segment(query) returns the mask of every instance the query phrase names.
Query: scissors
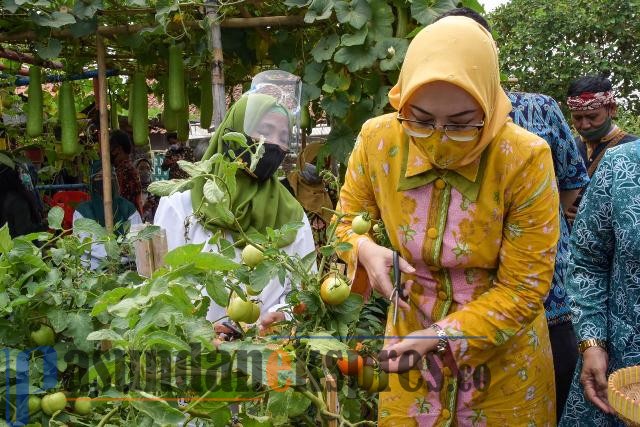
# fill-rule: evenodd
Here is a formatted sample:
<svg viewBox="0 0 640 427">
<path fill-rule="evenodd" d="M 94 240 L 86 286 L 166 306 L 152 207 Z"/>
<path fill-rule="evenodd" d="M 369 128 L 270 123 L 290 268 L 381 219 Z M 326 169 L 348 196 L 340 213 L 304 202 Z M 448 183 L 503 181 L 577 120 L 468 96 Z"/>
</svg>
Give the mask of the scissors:
<svg viewBox="0 0 640 427">
<path fill-rule="evenodd" d="M 395 325 L 397 320 L 398 304 L 398 298 L 405 300 L 403 293 L 402 285 L 401 280 L 401 276 L 399 262 L 399 253 L 394 250 L 393 253 L 393 270 L 394 288 L 391 295 L 390 299 L 394 302 L 393 324 Z"/>
</svg>

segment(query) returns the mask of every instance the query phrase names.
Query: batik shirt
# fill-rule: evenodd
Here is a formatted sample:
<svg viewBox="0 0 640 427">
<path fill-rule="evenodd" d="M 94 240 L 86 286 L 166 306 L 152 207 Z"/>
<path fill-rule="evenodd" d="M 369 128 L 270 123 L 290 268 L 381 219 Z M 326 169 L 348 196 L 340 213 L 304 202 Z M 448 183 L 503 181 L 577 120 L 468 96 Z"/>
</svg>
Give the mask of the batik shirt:
<svg viewBox="0 0 640 427">
<path fill-rule="evenodd" d="M 640 152 L 640 140 L 609 149 L 602 159 L 581 203 L 573 228 L 570 241 L 571 265 L 566 289 L 572 297 L 573 322 L 578 341 L 592 338 L 606 341 L 609 360 L 608 367 L 609 373 L 622 368 L 640 364 L 640 260 Z M 569 427 L 580 426 L 624 426 L 622 422 L 611 416 L 607 416 L 586 400 L 580 380 L 581 364 L 579 360 L 560 425 Z"/>
<path fill-rule="evenodd" d="M 511 117 L 516 124 L 543 138 L 549 145 L 551 149 L 557 183 L 560 191 L 577 189 L 587 186 L 589 178 L 582 158 L 572 135 L 571 130 L 555 100 L 545 95 L 528 93 L 512 92 L 507 94 L 513 106 Z M 558 244 L 553 281 L 549 295 L 545 303 L 546 314 L 549 325 L 557 324 L 570 321 L 570 309 L 565 288 L 565 283 L 567 276 L 568 262 L 569 226 L 561 208 L 560 211 L 560 238 Z"/>
<path fill-rule="evenodd" d="M 476 161 L 455 171 L 434 169 L 420 149 L 406 136 L 394 114 L 388 114 L 365 122 L 350 159 L 340 198 L 340 211 L 347 213 L 337 228 L 339 240 L 352 244 L 352 249 L 340 254 L 348 264 L 350 274 L 367 278 L 358 262 L 359 245 L 371 236 L 357 236 L 351 229 L 352 216 L 365 210 L 375 219 L 382 219 L 393 246 L 416 270 L 415 274 L 403 276 L 403 281 L 414 280 L 410 298 L 412 309 L 407 312 L 399 310 L 396 324 L 389 315 L 385 332 L 387 344 L 436 322 L 451 338 L 445 355 L 422 369 L 389 375 L 390 390 L 379 395 L 379 426 L 514 425 L 552 425 L 555 421 L 555 392 L 552 357 L 543 302 L 549 292 L 559 231 L 558 216 L 558 196 L 550 150 L 545 141 L 510 122 L 506 123 Z M 482 376 L 481 372 L 490 372 L 490 384 L 471 380 Z"/>
</svg>

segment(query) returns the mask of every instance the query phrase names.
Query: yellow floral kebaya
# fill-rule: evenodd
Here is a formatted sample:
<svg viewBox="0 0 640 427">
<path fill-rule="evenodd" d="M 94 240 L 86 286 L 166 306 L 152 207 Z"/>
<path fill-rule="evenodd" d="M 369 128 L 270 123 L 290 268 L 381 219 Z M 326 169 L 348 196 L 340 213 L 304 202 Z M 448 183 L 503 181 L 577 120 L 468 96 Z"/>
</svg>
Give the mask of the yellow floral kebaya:
<svg viewBox="0 0 640 427">
<path fill-rule="evenodd" d="M 364 125 L 352 152 L 340 198 L 340 211 L 351 214 L 366 211 L 384 223 L 393 246 L 417 271 L 403 277 L 414 281 L 410 297 L 411 311 L 399 311 L 396 325 L 389 316 L 386 332 L 388 343 L 436 323 L 450 336 L 447 349 L 443 356 L 430 355 L 408 374 L 390 374 L 390 390 L 380 394 L 379 426 L 488 425 L 554 425 L 555 415 L 555 392 L 552 360 L 543 302 L 549 290 L 559 232 L 558 199 L 549 144 L 509 121 L 497 74 L 497 54 L 489 33 L 467 18 L 446 18 L 420 32 L 411 44 L 397 85 L 389 94 L 394 108 L 401 109 L 406 89 L 441 80 L 455 84 L 474 96 L 485 112 L 485 127 L 477 144 L 484 146 L 455 169 L 436 169 L 427 156 L 403 130 L 394 113 L 371 119 Z M 365 270 L 358 266 L 358 245 L 371 236 L 358 236 L 350 230 L 350 215 L 338 227 L 339 238 L 354 247 L 343 254 L 356 288 L 367 280 Z M 427 63 L 416 60 L 412 55 L 428 57 Z"/>
</svg>

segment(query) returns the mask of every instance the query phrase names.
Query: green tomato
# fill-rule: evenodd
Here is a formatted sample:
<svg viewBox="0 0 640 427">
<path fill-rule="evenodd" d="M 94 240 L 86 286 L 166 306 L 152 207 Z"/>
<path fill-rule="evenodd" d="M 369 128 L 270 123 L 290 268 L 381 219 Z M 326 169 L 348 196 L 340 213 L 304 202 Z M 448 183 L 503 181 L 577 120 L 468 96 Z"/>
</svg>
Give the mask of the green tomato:
<svg viewBox="0 0 640 427">
<path fill-rule="evenodd" d="M 40 410 L 41 408 L 41 402 L 43 400 L 39 397 L 35 395 L 30 395 L 28 401 L 28 403 L 29 413 L 32 414 Z"/>
<path fill-rule="evenodd" d="M 260 263 L 264 260 L 264 256 L 262 252 L 258 249 L 251 245 L 246 245 L 242 252 L 242 262 L 250 267 L 254 267 Z"/>
<path fill-rule="evenodd" d="M 254 323 L 259 319 L 260 315 L 260 307 L 255 303 L 251 303 L 252 305 L 251 310 L 252 310 L 250 315 L 246 318 L 245 322 L 250 324 Z"/>
<path fill-rule="evenodd" d="M 320 291 L 320 295 L 325 304 L 332 305 L 338 305 L 344 302 L 348 297 L 351 291 L 350 286 L 336 274 L 331 274 L 322 283 Z"/>
<path fill-rule="evenodd" d="M 362 215 L 358 215 L 353 219 L 352 224 L 352 229 L 354 233 L 361 235 L 368 233 L 371 228 L 371 221 L 366 219 Z"/>
<path fill-rule="evenodd" d="M 247 322 L 252 318 L 253 312 L 253 307 L 255 304 L 250 301 L 245 301 L 238 297 L 231 298 L 231 300 L 227 308 L 227 314 L 231 320 L 238 322 Z"/>
<path fill-rule="evenodd" d="M 63 410 L 66 406 L 67 402 L 65 394 L 62 392 L 58 392 L 53 394 L 47 395 L 43 398 L 41 404 L 43 412 L 48 415 L 51 415 L 56 412 Z"/>
<path fill-rule="evenodd" d="M 92 409 L 92 401 L 90 398 L 86 397 L 80 397 L 75 400 L 74 407 L 74 412 L 80 415 L 87 415 L 91 413 Z"/>
<path fill-rule="evenodd" d="M 47 325 L 41 324 L 39 330 L 31 332 L 31 337 L 34 342 L 39 346 L 53 346 L 55 343 L 55 335 L 53 330 Z"/>
</svg>

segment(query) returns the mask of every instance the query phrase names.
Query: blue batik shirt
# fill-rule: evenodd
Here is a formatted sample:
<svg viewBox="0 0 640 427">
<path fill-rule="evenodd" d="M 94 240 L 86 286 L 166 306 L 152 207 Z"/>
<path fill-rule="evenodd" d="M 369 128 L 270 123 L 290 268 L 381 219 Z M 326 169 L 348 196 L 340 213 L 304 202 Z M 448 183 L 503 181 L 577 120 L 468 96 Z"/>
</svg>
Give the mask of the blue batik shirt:
<svg viewBox="0 0 640 427">
<path fill-rule="evenodd" d="M 573 190 L 587 186 L 589 179 L 583 160 L 572 135 L 571 130 L 562 113 L 556 101 L 546 95 L 515 92 L 508 92 L 512 107 L 511 117 L 516 124 L 541 137 L 550 145 L 552 153 L 556 178 L 559 190 Z M 553 282 L 545 306 L 548 323 L 552 325 L 570 321 L 571 313 L 565 288 L 569 263 L 569 227 L 561 207 L 560 210 L 560 236 L 558 244 Z"/>
</svg>

